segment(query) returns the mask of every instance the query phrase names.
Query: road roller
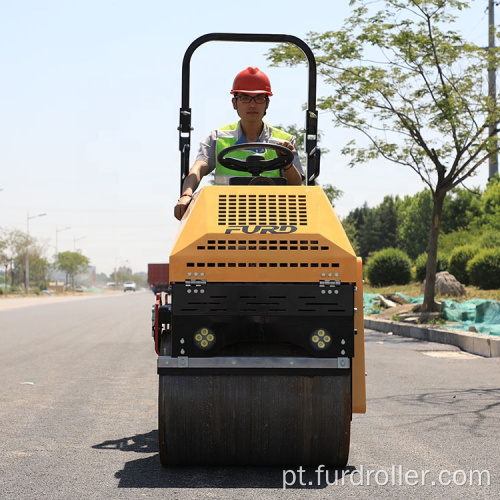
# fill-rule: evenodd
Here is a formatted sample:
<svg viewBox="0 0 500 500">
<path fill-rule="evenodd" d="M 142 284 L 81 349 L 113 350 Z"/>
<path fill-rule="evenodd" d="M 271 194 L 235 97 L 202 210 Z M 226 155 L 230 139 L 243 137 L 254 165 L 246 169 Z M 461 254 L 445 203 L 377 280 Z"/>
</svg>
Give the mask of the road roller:
<svg viewBox="0 0 500 500">
<path fill-rule="evenodd" d="M 320 171 L 320 151 L 317 145 L 316 66 L 314 55 L 307 44 L 293 35 L 213 33 L 196 38 L 185 53 L 182 71 L 182 106 L 180 111 L 179 142 L 181 157 L 181 183 L 188 173 L 191 125 L 191 110 L 189 106 L 189 66 L 192 53 L 204 43 L 213 41 L 291 43 L 300 48 L 308 61 L 308 99 L 305 124 L 306 179 L 301 186 L 289 186 L 262 173 L 277 168 L 276 162 L 292 162 L 291 152 L 277 145 L 259 143 L 259 147 L 284 153 L 270 160 L 252 153 L 252 144 L 233 146 L 218 154 L 218 161 L 236 173 L 227 185 L 205 185 L 195 195 L 180 223 L 169 258 L 169 293 L 157 293 L 153 309 L 153 331 L 159 379 L 158 415 L 160 460 L 163 466 L 196 465 L 313 466 L 344 467 L 348 460 L 352 414 L 366 412 L 365 387 L 362 262 L 355 254 L 343 228 L 322 188 L 315 183 Z M 232 157 L 233 149 L 246 149 L 249 155 Z M 251 173 L 247 178 L 236 175 L 242 169 Z"/>
</svg>

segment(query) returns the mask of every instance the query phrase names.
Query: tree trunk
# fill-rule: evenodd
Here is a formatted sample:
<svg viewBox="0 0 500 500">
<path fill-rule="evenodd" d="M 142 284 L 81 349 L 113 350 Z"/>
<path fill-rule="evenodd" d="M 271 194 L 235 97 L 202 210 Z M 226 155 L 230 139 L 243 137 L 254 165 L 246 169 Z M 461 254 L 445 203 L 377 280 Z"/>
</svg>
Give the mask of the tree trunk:
<svg viewBox="0 0 500 500">
<path fill-rule="evenodd" d="M 423 312 L 433 312 L 437 309 L 435 302 L 435 289 L 437 262 L 438 242 L 439 233 L 441 228 L 441 220 L 444 200 L 447 192 L 436 189 L 436 191 L 433 195 L 433 209 L 431 225 L 429 237 L 428 252 L 425 283 L 423 306 Z"/>
</svg>

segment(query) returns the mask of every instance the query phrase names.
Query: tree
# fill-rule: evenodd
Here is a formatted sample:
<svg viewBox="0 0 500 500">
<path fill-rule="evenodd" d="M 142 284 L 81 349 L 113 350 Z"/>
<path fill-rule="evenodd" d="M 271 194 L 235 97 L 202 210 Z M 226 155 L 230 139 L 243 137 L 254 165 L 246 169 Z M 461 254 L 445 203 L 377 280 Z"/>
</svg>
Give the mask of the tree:
<svg viewBox="0 0 500 500">
<path fill-rule="evenodd" d="M 398 227 L 399 221 L 398 210 L 401 200 L 397 197 L 385 196 L 383 202 L 374 208 L 369 208 L 366 201 L 362 208 L 357 208 L 350 212 L 347 217 L 343 219 L 342 224 L 346 227 L 352 227 L 348 236 L 355 235 L 357 247 L 357 252 L 364 260 L 372 253 L 385 248 L 394 247 L 398 247 Z"/>
<path fill-rule="evenodd" d="M 36 243 L 36 239 L 19 230 L 11 230 L 7 235 L 7 246 L 10 257 L 12 274 L 12 285 L 20 285 L 26 282 L 26 261 L 28 257 L 31 262 L 42 258 L 42 250 Z M 33 277 L 30 271 L 30 278 Z"/>
<path fill-rule="evenodd" d="M 472 190 L 461 188 L 456 188 L 449 193 L 443 205 L 442 228 L 443 233 L 448 233 L 467 228 L 472 220 L 480 215 L 481 211 L 480 203 L 481 192 L 479 188 Z"/>
<path fill-rule="evenodd" d="M 39 286 L 43 286 L 47 283 L 49 265 L 47 259 L 43 256 L 44 250 L 42 246 L 38 243 L 36 239 L 19 230 L 4 230 L 0 235 L 0 266 L 5 267 L 5 284 L 7 284 L 7 277 L 10 266 L 11 286 L 21 285 L 26 282 L 26 259 L 29 258 L 30 264 L 30 282 L 34 282 Z"/>
<path fill-rule="evenodd" d="M 411 259 L 415 259 L 421 254 L 426 252 L 427 248 L 427 241 L 429 229 L 429 225 L 432 219 L 432 197 L 430 192 L 427 188 L 411 197 L 406 197 L 403 201 L 400 217 L 400 222 L 398 230 L 401 249 L 405 251 Z"/>
<path fill-rule="evenodd" d="M 66 273 L 66 284 L 69 284 L 68 278 L 71 278 L 72 285 L 74 285 L 74 276 L 85 269 L 89 265 L 90 261 L 87 257 L 77 252 L 65 251 L 67 252 L 57 253 L 57 267 Z"/>
<path fill-rule="evenodd" d="M 397 229 L 398 227 L 398 218 L 396 206 L 399 202 L 399 199 L 394 200 L 393 196 L 385 196 L 383 202 L 375 208 L 371 209 L 367 212 L 363 223 L 359 231 L 359 243 L 361 255 L 364 260 L 372 253 L 386 248 L 397 247 L 398 237 Z"/>
<path fill-rule="evenodd" d="M 359 234 L 362 229 L 364 221 L 368 215 L 367 215 L 370 210 L 366 201 L 363 206 L 364 207 L 354 209 L 342 220 L 342 224 L 351 243 L 357 255 L 361 255 L 361 249 L 359 243 Z"/>
<path fill-rule="evenodd" d="M 304 150 L 305 142 L 304 140 L 305 136 L 305 128 L 300 128 L 295 124 L 284 126 L 280 124 L 275 127 L 287 132 L 295 137 L 296 148 L 298 152 L 299 158 L 304 169 L 307 163 L 307 159 L 306 154 Z M 321 140 L 322 133 L 318 131 L 317 136 L 318 146 Z M 325 154 L 329 152 L 329 150 L 325 148 L 321 148 L 321 153 Z"/>
<path fill-rule="evenodd" d="M 367 0 L 351 0 L 353 11 L 341 30 L 309 34 L 308 41 L 316 55 L 320 77 L 334 87 L 332 95 L 321 98 L 317 107 L 333 112 L 335 123 L 359 131 L 362 141 L 348 143 L 342 152 L 350 156 L 350 166 L 380 158 L 412 169 L 431 191 L 433 207 L 427 247 L 428 254 L 423 309 L 428 312 L 434 309 L 436 263 L 443 205 L 447 193 L 473 175 L 498 149 L 497 143 L 499 110 L 486 91 L 485 77 L 488 67 L 498 64 L 498 49 L 488 50 L 465 41 L 459 33 L 451 30 L 457 11 L 468 8 L 468 3 L 460 0 L 384 0 L 380 3 Z M 267 54 L 274 64 L 298 65 L 305 61 L 303 54 L 293 46 L 283 43 Z M 383 4 L 381 11 L 372 11 L 376 4 Z"/>
<path fill-rule="evenodd" d="M 30 253 L 30 264 L 29 268 L 30 276 L 30 280 L 36 283 L 38 287 L 46 289 L 48 287 L 49 277 L 49 263 L 47 259 L 43 257 Z"/>
<path fill-rule="evenodd" d="M 497 175 L 490 180 L 484 193 L 479 202 L 480 210 L 474 224 L 478 225 L 484 229 L 490 229 L 493 231 L 500 232 L 500 177 Z"/>
<path fill-rule="evenodd" d="M 341 223 L 344 230 L 352 246 L 355 253 L 359 254 L 358 234 L 355 225 L 350 221 L 344 219 Z M 327 184 L 321 187 L 330 202 L 331 206 L 334 208 L 337 200 L 343 196 L 343 191 L 337 188 L 330 184 Z"/>
<path fill-rule="evenodd" d="M 330 184 L 325 184 L 327 185 L 322 186 L 322 188 L 325 194 L 333 207 L 335 207 L 335 202 L 340 198 L 343 196 L 343 191 L 337 188 Z"/>
<path fill-rule="evenodd" d="M 5 236 L 2 232 L 2 234 L 0 234 L 0 266 L 4 268 L 5 269 L 4 276 L 4 290 L 6 290 L 7 284 L 7 279 L 9 260 L 7 253 L 7 241 Z"/>
<path fill-rule="evenodd" d="M 367 202 L 365 202 L 362 207 L 358 207 L 353 210 L 345 217 L 343 221 L 351 224 L 355 227 L 356 231 L 359 232 L 363 225 L 368 213 L 371 209 L 368 206 Z"/>
</svg>

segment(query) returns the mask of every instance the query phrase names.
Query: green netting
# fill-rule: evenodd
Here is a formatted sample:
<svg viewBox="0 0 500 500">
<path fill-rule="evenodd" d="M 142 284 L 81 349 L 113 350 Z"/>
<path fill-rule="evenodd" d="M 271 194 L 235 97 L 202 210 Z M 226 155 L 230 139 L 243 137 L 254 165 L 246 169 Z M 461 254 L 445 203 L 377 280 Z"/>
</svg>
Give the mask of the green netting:
<svg viewBox="0 0 500 500">
<path fill-rule="evenodd" d="M 379 294 L 373 293 L 363 293 L 363 297 L 364 313 L 366 315 L 370 315 L 379 313 L 382 309 L 380 303 Z"/>
<path fill-rule="evenodd" d="M 442 316 L 447 322 L 443 327 L 468 331 L 472 325 L 478 333 L 500 336 L 500 302 L 496 301 L 481 299 L 473 299 L 463 302 L 457 302 L 451 299 L 443 300 Z M 379 294 L 373 293 L 363 293 L 365 310 L 364 308 L 365 315 L 369 315 L 376 314 L 383 310 L 380 304 Z M 423 295 L 417 298 L 413 298 L 401 293 L 396 294 L 411 303 L 423 303 Z"/>
<path fill-rule="evenodd" d="M 458 303 L 452 300 L 444 300 L 442 314 L 443 318 L 448 322 L 454 322 L 450 324 L 447 323 L 446 327 L 455 329 L 468 330 L 472 325 L 478 333 L 500 336 L 500 302 L 481 299 L 472 299 L 461 303 Z"/>
</svg>

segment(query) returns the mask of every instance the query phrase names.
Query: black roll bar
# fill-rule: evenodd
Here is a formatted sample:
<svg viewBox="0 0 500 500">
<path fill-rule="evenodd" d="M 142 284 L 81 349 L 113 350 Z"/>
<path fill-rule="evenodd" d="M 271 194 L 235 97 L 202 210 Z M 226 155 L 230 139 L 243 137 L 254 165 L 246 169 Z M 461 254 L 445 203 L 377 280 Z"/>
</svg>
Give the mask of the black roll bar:
<svg viewBox="0 0 500 500">
<path fill-rule="evenodd" d="M 182 65 L 182 97 L 180 113 L 179 136 L 179 149 L 181 153 L 181 195 L 183 182 L 189 171 L 189 159 L 191 136 L 191 122 L 192 114 L 189 106 L 190 90 L 190 61 L 195 50 L 203 44 L 210 41 L 251 42 L 290 43 L 295 45 L 302 50 L 308 61 L 308 101 L 305 124 L 305 149 L 307 157 L 306 184 L 311 185 L 319 175 L 320 153 L 317 143 L 318 115 L 316 108 L 316 60 L 309 46 L 301 39 L 292 35 L 284 34 L 257 34 L 235 33 L 210 33 L 201 36 L 191 43 L 185 53 Z"/>
</svg>

